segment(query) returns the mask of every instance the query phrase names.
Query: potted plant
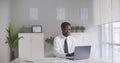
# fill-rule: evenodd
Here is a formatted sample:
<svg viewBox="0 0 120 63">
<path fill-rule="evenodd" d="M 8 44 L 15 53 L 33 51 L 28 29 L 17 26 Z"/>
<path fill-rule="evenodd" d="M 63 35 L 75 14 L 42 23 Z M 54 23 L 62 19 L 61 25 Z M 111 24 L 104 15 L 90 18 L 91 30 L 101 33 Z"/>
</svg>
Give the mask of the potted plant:
<svg viewBox="0 0 120 63">
<path fill-rule="evenodd" d="M 75 26 L 76 33 L 77 31 L 78 33 L 78 31 L 80 27 L 79 26 Z"/>
<path fill-rule="evenodd" d="M 15 50 L 18 44 L 18 40 L 23 37 L 18 37 L 18 34 L 23 31 L 23 26 L 19 28 L 17 32 L 15 34 L 13 28 L 13 27 L 11 22 L 10 21 L 7 31 L 8 34 L 6 38 L 7 38 L 6 44 L 7 43 L 9 45 L 10 49 L 10 60 L 11 62 L 14 58 L 15 60 L 15 54 L 14 56 Z"/>
<path fill-rule="evenodd" d="M 78 28 L 82 31 L 80 32 L 84 32 L 85 28 L 86 30 L 85 26 L 80 26 L 80 28 Z"/>
<path fill-rule="evenodd" d="M 53 45 L 54 37 L 49 37 L 51 38 L 46 38 L 45 41 L 46 42 L 52 45 Z"/>
<path fill-rule="evenodd" d="M 75 27 L 73 26 L 71 26 L 71 31 L 74 32 L 75 31 Z"/>
</svg>

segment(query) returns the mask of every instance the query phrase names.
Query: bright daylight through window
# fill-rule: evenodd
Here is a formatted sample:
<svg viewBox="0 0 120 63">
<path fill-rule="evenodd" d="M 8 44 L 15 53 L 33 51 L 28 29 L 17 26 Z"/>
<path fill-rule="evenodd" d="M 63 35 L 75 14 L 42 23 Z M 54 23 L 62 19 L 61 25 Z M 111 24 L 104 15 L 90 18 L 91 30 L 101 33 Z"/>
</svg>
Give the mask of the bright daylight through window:
<svg viewBox="0 0 120 63">
<path fill-rule="evenodd" d="M 101 35 L 102 40 L 101 44 L 102 43 L 101 47 L 102 45 L 102 52 L 101 53 L 103 58 L 107 58 L 107 59 L 111 60 L 112 63 L 119 63 L 120 61 L 119 59 L 120 55 L 120 22 L 116 22 L 112 23 L 101 25 L 101 29 L 102 37 Z"/>
</svg>

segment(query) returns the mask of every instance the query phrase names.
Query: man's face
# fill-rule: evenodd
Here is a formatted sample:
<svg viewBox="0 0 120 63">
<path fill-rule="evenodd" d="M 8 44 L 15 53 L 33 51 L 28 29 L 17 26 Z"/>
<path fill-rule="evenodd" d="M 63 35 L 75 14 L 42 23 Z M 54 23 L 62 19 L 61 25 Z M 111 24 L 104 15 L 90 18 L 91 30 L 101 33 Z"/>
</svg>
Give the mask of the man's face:
<svg viewBox="0 0 120 63">
<path fill-rule="evenodd" d="M 67 26 L 64 28 L 62 28 L 62 32 L 65 37 L 66 35 L 66 37 L 70 35 L 71 31 L 71 26 L 67 25 L 69 26 Z"/>
</svg>

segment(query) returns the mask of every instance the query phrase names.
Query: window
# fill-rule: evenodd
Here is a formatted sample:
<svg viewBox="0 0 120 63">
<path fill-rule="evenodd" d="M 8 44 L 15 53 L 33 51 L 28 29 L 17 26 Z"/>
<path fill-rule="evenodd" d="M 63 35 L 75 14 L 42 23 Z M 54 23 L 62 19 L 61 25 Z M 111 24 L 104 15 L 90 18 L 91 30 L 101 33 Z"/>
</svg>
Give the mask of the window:
<svg viewBox="0 0 120 63">
<path fill-rule="evenodd" d="M 116 22 L 112 23 L 101 25 L 101 29 L 102 37 L 101 35 L 102 43 L 101 41 L 102 45 L 101 44 L 102 49 L 101 51 L 102 53 L 101 54 L 103 58 L 111 60 L 112 63 L 119 63 L 120 62 L 119 57 L 120 59 L 120 22 Z"/>
</svg>

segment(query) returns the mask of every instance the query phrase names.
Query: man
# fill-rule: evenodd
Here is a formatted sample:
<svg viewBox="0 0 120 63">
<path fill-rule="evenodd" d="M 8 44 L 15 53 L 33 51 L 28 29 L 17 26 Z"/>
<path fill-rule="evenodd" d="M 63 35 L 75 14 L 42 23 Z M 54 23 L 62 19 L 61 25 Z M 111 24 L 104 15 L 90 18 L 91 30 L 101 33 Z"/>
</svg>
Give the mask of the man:
<svg viewBox="0 0 120 63">
<path fill-rule="evenodd" d="M 57 57 L 70 57 L 74 55 L 74 49 L 76 45 L 76 41 L 75 40 L 71 35 L 71 24 L 67 22 L 63 22 L 61 25 L 62 34 L 55 37 L 54 42 L 54 55 Z"/>
</svg>

